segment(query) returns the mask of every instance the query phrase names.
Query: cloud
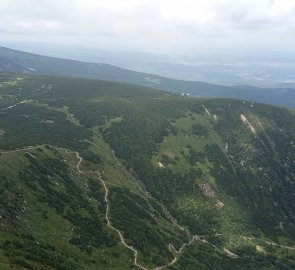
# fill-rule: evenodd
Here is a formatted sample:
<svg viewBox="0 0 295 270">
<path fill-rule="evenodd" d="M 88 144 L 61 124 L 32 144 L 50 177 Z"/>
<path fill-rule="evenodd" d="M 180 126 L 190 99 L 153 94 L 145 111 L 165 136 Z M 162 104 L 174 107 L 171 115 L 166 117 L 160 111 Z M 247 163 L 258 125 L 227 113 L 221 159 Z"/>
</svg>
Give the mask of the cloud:
<svg viewBox="0 0 295 270">
<path fill-rule="evenodd" d="M 275 34 L 278 39 L 285 38 L 285 42 L 291 42 L 295 40 L 291 36 L 295 22 L 295 0 L 157 0 L 69 0 L 65 1 L 59 0 L 1 0 L 0 5 L 1 14 L 0 21 L 0 39 L 29 39 L 33 41 L 77 42 L 103 46 L 123 46 L 132 48 L 145 49 L 149 48 L 162 50 L 169 48 L 185 49 L 215 44 L 239 44 L 247 40 L 251 46 L 259 37 L 260 43 L 268 44 Z"/>
</svg>

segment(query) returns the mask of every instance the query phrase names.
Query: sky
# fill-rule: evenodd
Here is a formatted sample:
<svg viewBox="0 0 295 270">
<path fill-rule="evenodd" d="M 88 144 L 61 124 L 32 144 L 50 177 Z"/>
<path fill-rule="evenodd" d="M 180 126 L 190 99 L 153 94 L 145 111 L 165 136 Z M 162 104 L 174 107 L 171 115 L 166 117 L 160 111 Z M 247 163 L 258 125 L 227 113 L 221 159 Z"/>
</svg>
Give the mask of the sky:
<svg viewBox="0 0 295 270">
<path fill-rule="evenodd" d="M 295 0 L 0 0 L 0 42 L 39 42 L 69 45 L 73 44 L 95 48 L 110 48 L 116 50 L 131 50 L 153 52 L 163 52 L 168 51 L 187 52 L 196 50 L 234 48 L 259 49 L 278 49 L 293 48 L 295 44 Z"/>
</svg>

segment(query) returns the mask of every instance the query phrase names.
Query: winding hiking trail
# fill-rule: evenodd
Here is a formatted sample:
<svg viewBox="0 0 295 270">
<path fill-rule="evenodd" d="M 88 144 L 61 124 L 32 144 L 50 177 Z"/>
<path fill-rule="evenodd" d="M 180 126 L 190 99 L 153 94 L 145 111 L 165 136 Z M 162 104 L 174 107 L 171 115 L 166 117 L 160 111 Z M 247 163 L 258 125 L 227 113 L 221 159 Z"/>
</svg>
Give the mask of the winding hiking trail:
<svg viewBox="0 0 295 270">
<path fill-rule="evenodd" d="M 140 269 L 145 270 L 161 270 L 173 265 L 177 263 L 179 259 L 185 248 L 191 245 L 196 241 L 200 241 L 206 243 L 210 245 L 215 249 L 220 249 L 203 238 L 208 235 L 201 235 L 203 236 L 195 235 L 191 235 L 188 231 L 190 239 L 187 243 L 183 243 L 178 250 L 171 244 L 168 245 L 169 251 L 173 254 L 174 258 L 170 262 L 165 265 L 159 266 L 152 268 L 147 268 L 142 265 L 138 262 L 138 250 L 132 246 L 128 244 L 121 231 L 113 226 L 111 220 L 110 213 L 109 190 L 99 171 L 83 171 L 80 167 L 83 161 L 83 159 L 78 152 L 74 152 L 70 150 L 62 148 L 51 146 L 53 148 L 70 153 L 74 153 L 78 161 L 76 165 L 77 172 L 80 174 L 96 174 L 105 190 L 104 196 L 104 200 L 106 204 L 105 218 L 107 222 L 107 226 L 118 234 L 121 244 L 132 252 L 134 256 L 133 264 Z M 18 149 L 12 150 L 0 151 L 2 154 L 8 153 L 25 151 L 27 153 L 33 155 L 33 154 L 27 151 L 36 149 L 45 145 L 39 145 L 37 146 L 29 146 L 25 148 Z M 295 247 L 286 246 L 271 242 L 258 239 L 260 241 L 270 245 L 279 247 L 291 250 L 295 250 Z M 168 211 L 164 205 L 161 206 L 168 212 L 166 214 L 171 216 L 171 219 L 174 220 L 173 224 L 177 227 L 182 228 Z M 252 237 L 239 236 L 248 239 L 257 239 Z M 233 257 L 238 256 L 233 253 L 225 249 L 227 252 L 233 255 Z M 223 234 L 215 234 L 215 236 L 220 236 Z"/>
<path fill-rule="evenodd" d="M 78 162 L 76 166 L 77 170 L 79 174 L 83 173 L 84 172 L 80 170 L 80 166 L 83 160 L 83 159 L 79 154 L 78 152 L 75 152 L 76 156 L 78 160 Z"/>
<path fill-rule="evenodd" d="M 131 250 L 134 255 L 134 265 L 144 270 L 149 270 L 138 263 L 138 251 L 133 247 L 127 244 L 125 239 L 121 231 L 113 226 L 111 222 L 109 214 L 110 212 L 109 194 L 109 190 L 105 182 L 102 178 L 100 173 L 97 171 L 82 171 L 80 168 L 81 163 L 83 162 L 83 158 L 80 156 L 78 152 L 75 152 L 78 162 L 76 166 L 78 173 L 81 174 L 89 173 L 93 174 L 97 174 L 102 185 L 103 185 L 105 192 L 104 198 L 106 205 L 106 209 L 105 218 L 107 222 L 107 226 L 118 234 L 121 242 L 123 246 L 124 246 L 128 249 Z"/>
<path fill-rule="evenodd" d="M 76 167 L 79 174 L 84 174 L 89 173 L 98 175 L 99 179 L 103 186 L 105 190 L 104 200 L 105 200 L 106 205 L 106 209 L 105 218 L 107 222 L 107 226 L 118 234 L 120 239 L 121 244 L 131 251 L 134 255 L 134 265 L 139 268 L 143 270 L 159 270 L 167 268 L 169 266 L 173 265 L 178 262 L 179 256 L 182 252 L 183 252 L 184 248 L 191 245 L 194 241 L 198 241 L 201 240 L 199 236 L 193 236 L 189 242 L 187 243 L 182 244 L 182 245 L 178 251 L 172 244 L 169 244 L 169 249 L 170 251 L 174 256 L 173 260 L 166 265 L 159 266 L 154 268 L 147 268 L 138 263 L 138 250 L 137 250 L 132 246 L 127 244 L 127 242 L 123 235 L 123 233 L 118 229 L 113 226 L 110 217 L 109 213 L 110 213 L 109 190 L 105 182 L 102 178 L 100 172 L 96 171 L 82 171 L 80 168 L 81 163 L 83 162 L 83 158 L 80 156 L 78 152 L 75 152 L 78 162 Z"/>
</svg>

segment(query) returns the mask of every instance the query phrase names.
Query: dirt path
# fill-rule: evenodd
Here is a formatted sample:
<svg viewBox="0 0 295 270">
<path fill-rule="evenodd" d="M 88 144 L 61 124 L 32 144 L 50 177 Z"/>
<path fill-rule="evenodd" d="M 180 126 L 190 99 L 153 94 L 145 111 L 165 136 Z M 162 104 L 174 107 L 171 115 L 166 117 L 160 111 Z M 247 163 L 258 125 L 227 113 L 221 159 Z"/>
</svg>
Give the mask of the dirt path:
<svg viewBox="0 0 295 270">
<path fill-rule="evenodd" d="M 244 114 L 241 114 L 240 117 L 241 121 L 249 128 L 254 135 L 256 134 L 256 130 L 253 125 L 252 125 Z"/>
<path fill-rule="evenodd" d="M 78 162 L 76 166 L 77 170 L 79 174 L 83 173 L 84 172 L 80 170 L 80 166 L 83 160 L 83 159 L 79 154 L 78 152 L 75 152 L 76 156 L 78 160 Z"/>
<path fill-rule="evenodd" d="M 105 191 L 104 199 L 106 204 L 106 209 L 105 218 L 107 222 L 107 226 L 118 234 L 122 245 L 128 249 L 133 253 L 134 257 L 134 265 L 143 270 L 161 270 L 173 265 L 177 263 L 179 259 L 185 248 L 190 246 L 196 241 L 201 241 L 201 242 L 209 244 L 202 236 L 196 235 L 191 236 L 190 241 L 182 244 L 178 251 L 172 244 L 169 244 L 169 248 L 170 252 L 175 256 L 170 262 L 165 265 L 160 266 L 153 268 L 147 268 L 142 265 L 138 263 L 138 251 L 132 246 L 127 244 L 127 242 L 123 235 L 121 231 L 113 226 L 110 217 L 110 209 L 109 194 L 109 190 L 105 182 L 102 178 L 101 174 L 97 171 L 91 171 L 85 172 L 80 169 L 80 166 L 83 160 L 77 151 L 76 156 L 78 160 L 77 167 L 77 171 L 80 173 L 90 173 L 98 175 L 99 179 L 103 186 Z M 288 249 L 295 250 L 295 247 L 284 246 L 274 243 L 266 241 L 263 241 L 264 243 Z M 232 258 L 238 258 L 237 255 L 224 248 L 225 253 Z M 218 249 L 214 244 L 210 244 L 214 249 Z M 184 230 L 179 224 L 175 221 L 180 228 Z M 172 220 L 175 219 L 171 216 Z M 220 233 L 215 235 L 221 235 Z M 162 206 L 166 209 L 164 205 Z"/>
<path fill-rule="evenodd" d="M 107 226 L 113 230 L 118 233 L 121 242 L 127 249 L 131 250 L 134 255 L 134 265 L 144 270 L 149 270 L 138 263 L 138 251 L 132 246 L 128 245 L 121 231 L 113 226 L 110 219 L 109 214 L 110 210 L 109 199 L 109 191 L 105 183 L 100 174 L 99 175 L 99 179 L 101 182 L 105 190 L 105 194 L 104 199 L 106 203 L 106 210 L 105 217 L 107 222 Z"/>
<path fill-rule="evenodd" d="M 208 109 L 203 105 L 202 106 L 207 114 L 209 115 L 207 116 L 211 116 L 211 115 Z"/>
<path fill-rule="evenodd" d="M 282 245 L 272 242 L 268 241 L 259 240 L 257 241 L 261 241 L 265 243 L 270 245 L 275 246 L 282 248 L 291 250 L 295 250 L 295 246 L 293 247 Z"/>
<path fill-rule="evenodd" d="M 134 265 L 143 270 L 148 270 L 150 269 L 144 267 L 138 263 L 138 251 L 132 246 L 128 245 L 121 231 L 113 226 L 110 219 L 110 209 L 109 194 L 109 190 L 105 182 L 102 178 L 101 174 L 97 171 L 82 171 L 80 168 L 81 163 L 83 162 L 83 158 L 80 156 L 78 152 L 75 152 L 78 162 L 76 166 L 77 170 L 79 174 L 86 173 L 94 174 L 98 175 L 100 181 L 104 188 L 105 192 L 104 196 L 104 200 L 106 204 L 106 207 L 105 218 L 107 222 L 107 226 L 114 231 L 119 235 L 120 240 L 121 244 L 131 251 L 134 255 Z"/>
<path fill-rule="evenodd" d="M 27 100 L 22 100 L 24 101 L 21 101 L 17 103 L 7 107 L 1 108 L 3 110 L 8 110 L 13 108 L 20 104 L 31 102 Z"/>
<path fill-rule="evenodd" d="M 269 245 L 276 246 L 282 248 L 291 250 L 295 250 L 295 246 L 289 246 L 277 244 L 277 243 L 264 240 L 251 236 L 253 237 L 251 237 L 239 235 L 232 235 L 230 236 L 234 236 L 242 238 L 248 240 L 253 240 L 255 241 L 264 243 Z M 214 236 L 223 236 L 223 234 L 214 234 Z M 208 237 L 211 235 L 203 235 L 205 236 L 201 236 L 204 237 Z"/>
<path fill-rule="evenodd" d="M 141 192 L 143 192 L 148 198 L 152 200 L 161 207 L 164 213 L 170 222 L 181 231 L 185 231 L 188 235 L 191 235 L 189 231 L 185 228 L 178 224 L 178 222 L 172 215 L 162 202 L 158 201 L 156 198 L 152 197 L 150 193 L 147 189 L 144 183 L 135 176 L 131 174 L 132 179 Z M 114 159 L 116 163 L 116 165 L 117 167 L 129 174 L 129 173 L 123 165 L 119 161 L 115 154 L 114 150 L 113 150 L 106 144 L 107 149 L 111 152 L 113 160 Z"/>
<path fill-rule="evenodd" d="M 185 248 L 190 246 L 196 241 L 200 241 L 207 244 L 211 245 L 215 249 L 219 249 L 215 245 L 211 244 L 203 238 L 206 236 L 191 235 L 190 239 L 187 243 L 183 243 L 178 251 L 172 244 L 168 244 L 170 252 L 175 256 L 170 262 L 165 265 L 160 266 L 153 268 L 147 268 L 142 265 L 138 262 L 138 250 L 132 246 L 128 244 L 121 231 L 113 226 L 111 220 L 110 213 L 109 190 L 99 171 L 83 171 L 80 167 L 83 161 L 83 159 L 78 152 L 73 152 L 66 149 L 60 148 L 56 148 L 63 151 L 70 153 L 75 153 L 76 157 L 78 160 L 76 167 L 79 174 L 94 174 L 98 175 L 100 181 L 105 191 L 104 195 L 104 199 L 106 206 L 105 218 L 107 222 L 107 226 L 118 234 L 121 244 L 132 252 L 134 256 L 134 262 L 133 260 L 134 265 L 140 269 L 145 270 L 161 270 L 173 265 L 177 263 L 179 259 Z M 42 145 L 36 146 L 29 146 L 25 148 L 7 151 L 0 151 L 0 153 L 7 153 L 25 151 L 32 150 L 41 147 Z M 273 242 L 266 241 L 258 239 L 257 241 L 260 241 L 270 245 L 276 246 L 292 250 L 295 250 L 295 247 L 285 246 L 277 244 Z M 176 220 L 171 216 L 171 219 L 176 223 L 175 225 L 179 226 L 183 229 L 180 225 L 178 225 Z M 254 239 L 256 238 L 250 237 L 244 237 L 247 239 Z M 215 234 L 215 236 L 220 236 L 223 234 Z M 51 146 L 55 149 L 56 147 Z M 164 205 L 164 209 L 166 209 Z M 234 253 L 231 254 L 235 255 Z"/>
<path fill-rule="evenodd" d="M 36 149 L 42 146 L 43 145 L 39 145 L 37 146 L 28 146 L 25 148 L 21 148 L 13 150 L 8 150 L 0 151 L 0 153 L 5 154 L 11 153 L 18 152 L 26 151 Z"/>
<path fill-rule="evenodd" d="M 109 190 L 105 182 L 102 178 L 100 172 L 96 171 L 82 171 L 80 168 L 81 163 L 83 162 L 83 158 L 80 156 L 78 152 L 75 152 L 78 162 L 76 167 L 79 174 L 86 173 L 94 174 L 98 175 L 99 179 L 103 186 L 105 191 L 104 199 L 106 204 L 106 209 L 105 218 L 107 222 L 107 226 L 118 234 L 120 239 L 121 244 L 131 251 L 133 253 L 134 257 L 134 265 L 139 268 L 143 270 L 159 270 L 167 268 L 169 266 L 176 264 L 185 247 L 190 246 L 194 241 L 198 241 L 201 240 L 199 236 L 193 236 L 189 242 L 187 243 L 182 244 L 182 245 L 178 251 L 172 244 L 169 244 L 169 249 L 174 256 L 173 260 L 167 264 L 153 268 L 147 268 L 142 265 L 138 263 L 138 250 L 136 249 L 132 246 L 128 244 L 121 231 L 113 226 L 110 217 L 110 209 L 109 194 Z"/>
</svg>

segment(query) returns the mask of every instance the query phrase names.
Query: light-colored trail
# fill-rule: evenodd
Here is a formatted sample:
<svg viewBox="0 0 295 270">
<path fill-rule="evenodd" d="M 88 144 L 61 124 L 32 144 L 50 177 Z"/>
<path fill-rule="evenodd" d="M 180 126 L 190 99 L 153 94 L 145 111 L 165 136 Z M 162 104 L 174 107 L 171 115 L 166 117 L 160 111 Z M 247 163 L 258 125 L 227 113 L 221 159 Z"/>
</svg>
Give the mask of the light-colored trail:
<svg viewBox="0 0 295 270">
<path fill-rule="evenodd" d="M 105 194 L 104 199 L 106 203 L 106 210 L 105 217 L 107 222 L 107 226 L 116 232 L 119 236 L 121 242 L 127 249 L 131 250 L 134 255 L 134 265 L 144 270 L 149 270 L 138 263 L 138 251 L 132 246 L 128 245 L 121 231 L 113 226 L 110 219 L 109 214 L 110 210 L 109 201 L 108 196 L 109 198 L 109 191 L 105 183 L 100 174 L 99 173 L 99 179 L 101 182 L 105 190 Z"/>
<path fill-rule="evenodd" d="M 211 116 L 211 115 L 208 109 L 203 105 L 202 106 L 207 114 L 209 115 L 207 116 Z"/>
<path fill-rule="evenodd" d="M 28 100 L 25 100 L 21 101 L 10 106 L 2 108 L 0 108 L 2 110 L 9 110 L 17 106 L 17 105 L 27 103 L 31 101 Z"/>
<path fill-rule="evenodd" d="M 268 241 L 260 240 L 261 239 L 257 240 L 260 241 L 272 246 L 276 246 L 282 248 L 291 250 L 295 250 L 295 246 L 293 247 L 282 245 L 272 242 Z"/>
<path fill-rule="evenodd" d="M 138 263 L 138 251 L 132 246 L 127 244 L 126 240 L 123 235 L 121 231 L 113 226 L 110 219 L 110 211 L 109 194 L 109 190 L 105 182 L 102 178 L 100 172 L 96 171 L 82 171 L 80 168 L 81 163 L 83 162 L 83 158 L 80 156 L 78 152 L 75 152 L 78 162 L 76 167 L 79 174 L 86 173 L 94 174 L 98 175 L 100 181 L 104 188 L 105 192 L 104 196 L 104 200 L 106 204 L 106 207 L 105 218 L 107 222 L 107 226 L 111 229 L 117 233 L 123 246 L 130 250 L 134 255 L 134 265 L 143 270 L 148 270 L 150 269 L 146 268 Z"/>
<path fill-rule="evenodd" d="M 16 152 L 20 152 L 25 151 L 32 150 L 36 149 L 40 147 L 40 145 L 36 146 L 27 146 L 26 148 L 22 148 L 11 150 L 5 150 L 1 151 L 0 149 L 0 153 L 5 154 L 13 153 Z"/>
<path fill-rule="evenodd" d="M 84 173 L 84 172 L 80 170 L 80 166 L 83 160 L 83 159 L 79 154 L 78 152 L 75 152 L 76 156 L 78 160 L 78 162 L 76 166 L 77 170 L 79 174 Z"/>
<path fill-rule="evenodd" d="M 233 236 L 238 237 L 248 240 L 253 240 L 257 242 L 261 242 L 266 244 L 269 245 L 278 247 L 291 250 L 295 250 L 295 246 L 291 246 L 281 245 L 277 243 L 273 242 L 272 242 L 258 238 L 252 236 L 252 237 L 240 235 L 238 235 L 237 235 L 234 234 L 229 236 Z M 223 236 L 223 234 L 217 234 L 219 233 L 215 234 L 213 235 L 215 236 Z M 202 235 L 202 237 L 208 237 L 211 235 Z"/>
<path fill-rule="evenodd" d="M 182 232 L 186 232 L 188 236 L 191 235 L 187 228 L 185 228 L 182 226 L 178 224 L 178 222 L 172 215 L 162 202 L 159 201 L 155 198 L 151 196 L 144 183 L 141 181 L 135 176 L 134 176 L 131 174 L 132 179 L 140 191 L 144 193 L 149 199 L 151 199 L 162 208 L 163 211 L 166 216 L 171 223 Z M 108 146 L 110 145 L 106 145 L 107 148 L 110 152 L 114 161 L 115 161 L 116 166 L 127 173 L 129 173 L 126 169 L 121 163 L 116 156 L 114 151 Z"/>
<path fill-rule="evenodd" d="M 76 156 L 78 160 L 77 166 L 76 166 L 78 173 L 83 174 L 89 173 L 98 175 L 99 179 L 103 186 L 105 191 L 104 200 L 106 204 L 106 207 L 105 218 L 107 222 L 107 226 L 118 234 L 121 244 L 132 252 L 134 256 L 134 262 L 133 262 L 135 266 L 143 270 L 159 270 L 164 269 L 177 263 L 178 260 L 185 247 L 189 246 L 195 241 L 197 241 L 202 240 L 197 236 L 193 236 L 189 242 L 187 243 L 182 244 L 182 245 L 178 251 L 172 244 L 169 244 L 169 249 L 174 256 L 172 260 L 168 263 L 165 265 L 160 266 L 153 268 L 147 268 L 142 265 L 138 262 L 138 250 L 136 249 L 132 246 L 128 244 L 121 231 L 113 226 L 110 217 L 110 209 L 109 194 L 109 190 L 107 186 L 100 173 L 101 172 L 95 171 L 84 171 L 80 169 L 80 166 L 83 161 L 83 159 L 79 154 L 78 152 L 75 152 Z"/>
<path fill-rule="evenodd" d="M 168 245 L 170 251 L 174 256 L 172 260 L 165 265 L 160 266 L 152 268 L 147 268 L 142 265 L 138 262 L 138 250 L 132 246 L 128 244 L 121 231 L 113 226 L 111 220 L 110 213 L 109 190 L 99 171 L 83 171 L 80 167 L 83 161 L 83 159 L 78 152 L 73 152 L 67 149 L 51 146 L 51 147 L 64 151 L 68 153 L 75 153 L 76 157 L 78 160 L 76 167 L 78 174 L 95 174 L 98 176 L 101 183 L 104 188 L 105 192 L 104 196 L 104 200 L 106 204 L 106 208 L 105 217 L 108 227 L 117 233 L 120 239 L 121 244 L 132 252 L 134 256 L 134 262 L 133 260 L 134 265 L 140 269 L 145 270 L 161 270 L 173 265 L 177 263 L 179 259 L 185 248 L 190 246 L 196 241 L 200 241 L 204 243 L 210 244 L 214 249 L 219 249 L 214 245 L 209 243 L 203 238 L 208 235 L 201 235 L 203 236 L 196 235 L 192 235 L 187 243 L 183 243 L 178 250 L 171 244 Z M 16 152 L 34 150 L 45 145 L 39 145 L 37 146 L 29 146 L 25 148 L 18 149 L 5 151 L 0 151 L 1 154 Z M 270 245 L 291 250 L 295 250 L 295 247 L 280 245 L 276 243 L 262 240 L 258 238 L 257 241 L 260 241 Z M 256 239 L 252 237 L 242 237 L 248 239 Z M 220 236 L 223 234 L 215 234 L 215 236 Z"/>
</svg>

